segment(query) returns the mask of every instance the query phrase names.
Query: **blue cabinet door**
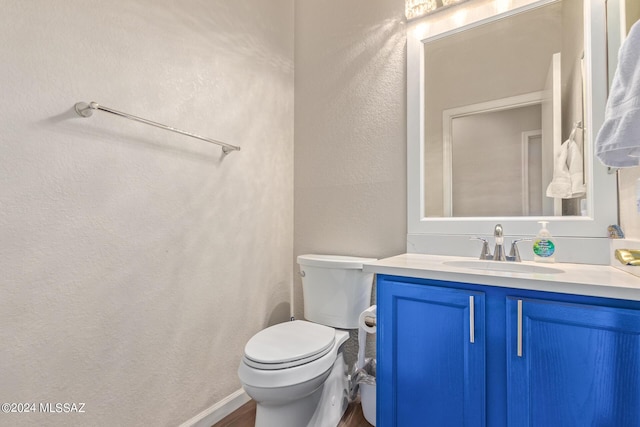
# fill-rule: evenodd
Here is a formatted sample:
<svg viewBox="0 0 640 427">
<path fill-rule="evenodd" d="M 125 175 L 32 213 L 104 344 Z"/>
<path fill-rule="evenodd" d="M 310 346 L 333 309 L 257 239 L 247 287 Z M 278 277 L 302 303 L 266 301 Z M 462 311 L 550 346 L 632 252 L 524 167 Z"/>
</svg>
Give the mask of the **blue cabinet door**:
<svg viewBox="0 0 640 427">
<path fill-rule="evenodd" d="M 378 320 L 377 337 L 377 393 L 377 427 L 431 427 L 484 427 L 485 420 L 485 295 L 481 292 L 379 280 L 377 290 L 377 316 Z"/>
<path fill-rule="evenodd" d="M 527 299 L 507 298 L 507 388 L 508 425 L 522 427 L 635 427 L 640 426 L 640 311 L 635 310 Z"/>
</svg>

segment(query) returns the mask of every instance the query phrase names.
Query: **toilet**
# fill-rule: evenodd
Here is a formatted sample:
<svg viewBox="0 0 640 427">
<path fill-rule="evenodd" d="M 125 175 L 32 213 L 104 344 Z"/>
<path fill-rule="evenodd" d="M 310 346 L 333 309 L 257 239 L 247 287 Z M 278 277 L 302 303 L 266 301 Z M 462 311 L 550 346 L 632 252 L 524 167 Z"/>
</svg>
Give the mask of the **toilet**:
<svg viewBox="0 0 640 427">
<path fill-rule="evenodd" d="M 297 259 L 302 279 L 305 320 L 296 320 L 274 325 L 259 332 L 247 342 L 238 372 L 239 378 L 245 391 L 257 404 L 255 427 L 336 427 L 348 405 L 348 368 L 344 360 L 343 345 L 349 337 L 348 329 L 358 329 L 359 314 L 370 306 L 373 274 L 362 272 L 363 264 L 376 259 L 331 255 L 299 255 Z"/>
</svg>

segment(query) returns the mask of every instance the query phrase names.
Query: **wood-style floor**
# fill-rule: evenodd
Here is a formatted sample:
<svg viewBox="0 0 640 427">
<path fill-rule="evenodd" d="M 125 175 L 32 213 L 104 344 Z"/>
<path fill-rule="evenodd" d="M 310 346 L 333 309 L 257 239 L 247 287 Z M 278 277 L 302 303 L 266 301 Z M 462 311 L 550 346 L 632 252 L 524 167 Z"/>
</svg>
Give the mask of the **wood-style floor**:
<svg viewBox="0 0 640 427">
<path fill-rule="evenodd" d="M 254 401 L 250 401 L 235 411 L 213 426 L 211 427 L 254 427 L 255 419 L 256 406 Z M 348 407 L 342 419 L 337 427 L 373 427 L 365 419 L 359 402 L 352 402 Z"/>
</svg>

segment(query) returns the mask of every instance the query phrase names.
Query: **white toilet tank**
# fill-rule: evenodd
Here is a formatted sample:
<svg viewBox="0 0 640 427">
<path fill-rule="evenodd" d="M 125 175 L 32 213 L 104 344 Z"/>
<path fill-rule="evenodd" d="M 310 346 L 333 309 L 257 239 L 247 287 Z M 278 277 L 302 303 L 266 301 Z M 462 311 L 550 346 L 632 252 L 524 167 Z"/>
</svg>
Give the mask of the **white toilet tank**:
<svg viewBox="0 0 640 427">
<path fill-rule="evenodd" d="M 364 263 L 375 261 L 377 259 L 331 255 L 317 255 L 309 254 L 297 256 L 297 262 L 300 266 L 303 288 L 304 318 L 312 322 L 343 329 L 358 329 L 359 314 L 369 307 L 371 302 L 371 294 L 374 274 L 362 272 Z"/>
</svg>

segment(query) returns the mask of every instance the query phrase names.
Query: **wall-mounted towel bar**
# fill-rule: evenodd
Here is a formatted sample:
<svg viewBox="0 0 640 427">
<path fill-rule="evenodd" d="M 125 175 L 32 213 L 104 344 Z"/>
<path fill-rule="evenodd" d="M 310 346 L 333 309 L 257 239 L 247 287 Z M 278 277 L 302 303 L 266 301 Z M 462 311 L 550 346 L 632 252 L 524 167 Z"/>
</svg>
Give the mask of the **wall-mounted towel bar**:
<svg viewBox="0 0 640 427">
<path fill-rule="evenodd" d="M 75 103 L 75 110 L 77 114 L 83 117 L 89 117 L 93 114 L 93 110 L 100 110 L 132 120 L 180 134 L 201 140 L 221 146 L 222 150 L 225 155 L 232 151 L 240 150 L 240 147 L 232 145 L 219 141 L 197 135 L 192 133 L 168 126 L 142 118 L 125 113 L 100 105 L 95 102 L 86 103 L 82 102 Z"/>
</svg>

